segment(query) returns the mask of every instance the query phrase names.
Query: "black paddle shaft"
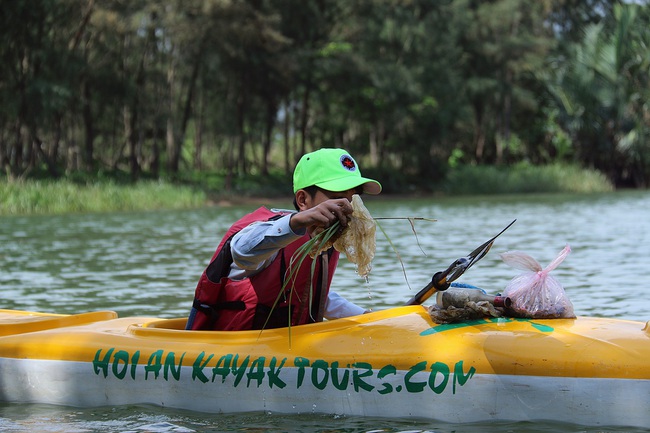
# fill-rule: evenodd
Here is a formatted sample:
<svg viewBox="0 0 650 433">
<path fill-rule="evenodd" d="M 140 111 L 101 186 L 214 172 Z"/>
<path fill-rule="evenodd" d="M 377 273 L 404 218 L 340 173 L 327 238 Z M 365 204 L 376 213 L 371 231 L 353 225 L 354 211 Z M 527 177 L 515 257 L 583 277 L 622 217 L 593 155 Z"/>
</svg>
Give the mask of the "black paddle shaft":
<svg viewBox="0 0 650 433">
<path fill-rule="evenodd" d="M 435 273 L 432 278 L 432 279 L 424 288 L 408 301 L 406 305 L 420 305 L 436 292 L 445 291 L 450 287 L 452 281 L 447 281 L 447 275 L 457 266 L 457 262 L 464 259 L 459 259 L 451 265 L 444 271 Z"/>
<path fill-rule="evenodd" d="M 457 279 L 476 262 L 481 259 L 487 254 L 497 237 L 515 223 L 515 219 L 495 236 L 471 252 L 468 256 L 457 259 L 444 271 L 435 273 L 432 278 L 431 282 L 429 283 L 412 298 L 408 301 L 406 305 L 420 305 L 435 293 L 441 291 L 447 290 L 453 281 Z"/>
</svg>

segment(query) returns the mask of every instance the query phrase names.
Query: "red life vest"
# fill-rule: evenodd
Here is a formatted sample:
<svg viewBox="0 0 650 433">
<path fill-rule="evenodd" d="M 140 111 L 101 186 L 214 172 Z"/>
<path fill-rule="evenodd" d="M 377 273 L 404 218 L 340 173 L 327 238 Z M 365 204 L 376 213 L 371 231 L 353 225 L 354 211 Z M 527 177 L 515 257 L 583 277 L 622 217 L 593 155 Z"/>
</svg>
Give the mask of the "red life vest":
<svg viewBox="0 0 650 433">
<path fill-rule="evenodd" d="M 319 299 L 323 290 L 326 297 L 340 254 L 332 249 L 328 252 L 329 260 L 326 286 L 321 283 L 321 260 L 316 259 L 315 268 L 312 275 L 312 259 L 308 256 L 295 273 L 290 267 L 292 255 L 301 246 L 309 241 L 309 235 L 304 236 L 278 252 L 271 264 L 252 277 L 237 281 L 228 278 L 232 261 L 230 241 L 237 232 L 254 222 L 265 221 L 286 215 L 286 213 L 275 213 L 263 207 L 245 216 L 230 227 L 221 241 L 210 262 L 197 284 L 193 306 L 197 309 L 193 322 L 188 324 L 192 330 L 233 330 L 264 329 L 299 325 L 312 322 L 322 315 Z"/>
</svg>

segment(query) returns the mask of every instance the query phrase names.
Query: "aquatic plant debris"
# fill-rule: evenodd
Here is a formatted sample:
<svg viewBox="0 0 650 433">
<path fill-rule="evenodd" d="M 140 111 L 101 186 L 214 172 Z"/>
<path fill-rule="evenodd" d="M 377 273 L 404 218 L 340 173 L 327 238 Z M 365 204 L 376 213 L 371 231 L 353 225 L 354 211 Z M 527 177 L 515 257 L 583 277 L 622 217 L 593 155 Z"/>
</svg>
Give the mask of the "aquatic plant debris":
<svg viewBox="0 0 650 433">
<path fill-rule="evenodd" d="M 357 273 L 363 278 L 367 279 L 372 269 L 372 261 L 374 257 L 376 249 L 376 223 L 363 203 L 359 195 L 353 195 L 351 203 L 353 208 L 352 216 L 347 228 L 343 232 L 339 238 L 334 241 L 333 245 L 336 250 L 340 252 L 345 253 L 348 260 L 355 264 Z"/>
</svg>

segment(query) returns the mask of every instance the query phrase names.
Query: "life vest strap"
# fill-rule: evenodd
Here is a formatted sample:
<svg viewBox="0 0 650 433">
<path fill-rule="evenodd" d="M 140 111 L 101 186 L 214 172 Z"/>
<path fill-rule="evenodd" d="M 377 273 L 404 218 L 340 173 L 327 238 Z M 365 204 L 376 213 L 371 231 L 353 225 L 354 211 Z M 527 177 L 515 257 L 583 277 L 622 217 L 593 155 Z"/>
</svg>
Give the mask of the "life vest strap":
<svg viewBox="0 0 650 433">
<path fill-rule="evenodd" d="M 209 321 L 210 327 L 216 322 L 220 310 L 228 309 L 229 310 L 238 310 L 243 311 L 246 307 L 244 301 L 230 301 L 222 302 L 217 304 L 209 305 L 201 302 L 197 299 L 194 299 L 193 303 L 193 307 L 197 310 L 203 313 L 209 317 Z"/>
</svg>

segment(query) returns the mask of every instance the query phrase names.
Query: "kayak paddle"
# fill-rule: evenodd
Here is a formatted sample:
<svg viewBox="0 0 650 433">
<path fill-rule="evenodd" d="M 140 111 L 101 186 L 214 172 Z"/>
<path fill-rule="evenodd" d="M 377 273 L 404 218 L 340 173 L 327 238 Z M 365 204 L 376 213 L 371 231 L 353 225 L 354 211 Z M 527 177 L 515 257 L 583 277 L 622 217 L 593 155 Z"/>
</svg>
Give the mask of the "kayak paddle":
<svg viewBox="0 0 650 433">
<path fill-rule="evenodd" d="M 435 293 L 439 291 L 443 291 L 448 289 L 453 281 L 457 279 L 468 269 L 475 263 L 484 257 L 488 252 L 492 246 L 496 238 L 514 224 L 516 218 L 500 232 L 489 240 L 478 247 L 467 256 L 457 259 L 444 271 L 435 273 L 432 278 L 431 282 L 427 284 L 424 288 L 408 301 L 406 305 L 420 305 Z"/>
</svg>

